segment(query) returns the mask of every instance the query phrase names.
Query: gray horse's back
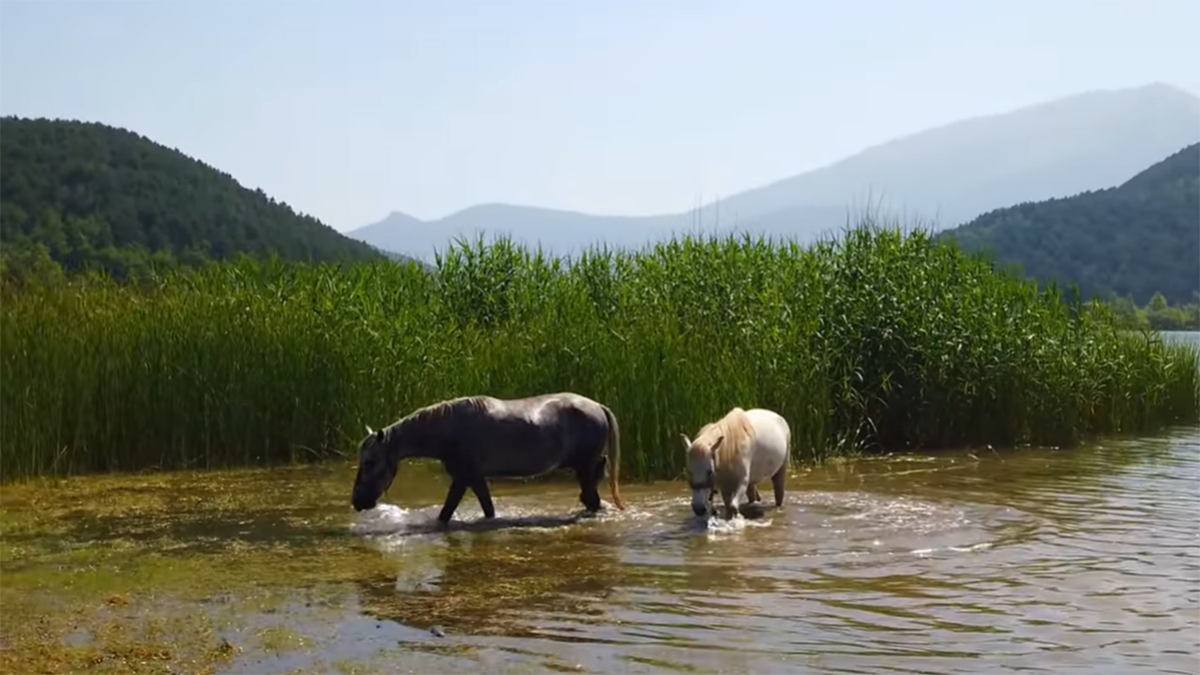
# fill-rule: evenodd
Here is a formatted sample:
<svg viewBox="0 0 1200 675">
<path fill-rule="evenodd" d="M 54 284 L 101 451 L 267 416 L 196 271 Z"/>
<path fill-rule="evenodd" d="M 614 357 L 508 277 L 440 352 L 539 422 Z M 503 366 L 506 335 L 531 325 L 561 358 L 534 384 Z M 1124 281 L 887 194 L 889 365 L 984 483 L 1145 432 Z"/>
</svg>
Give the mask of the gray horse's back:
<svg viewBox="0 0 1200 675">
<path fill-rule="evenodd" d="M 608 423 L 604 407 L 594 400 L 572 392 L 557 392 L 514 399 L 486 398 L 486 420 L 475 429 L 463 431 L 470 437 L 469 444 L 478 450 L 480 464 L 488 474 L 497 477 L 532 476 L 594 460 L 595 455 L 603 451 L 608 435 Z"/>
<path fill-rule="evenodd" d="M 515 399 L 500 399 L 488 396 L 489 413 L 498 420 L 505 419 L 516 420 L 548 429 L 557 427 L 572 428 L 567 425 L 588 423 L 607 430 L 607 419 L 602 405 L 594 400 L 574 392 L 557 392 Z"/>
</svg>

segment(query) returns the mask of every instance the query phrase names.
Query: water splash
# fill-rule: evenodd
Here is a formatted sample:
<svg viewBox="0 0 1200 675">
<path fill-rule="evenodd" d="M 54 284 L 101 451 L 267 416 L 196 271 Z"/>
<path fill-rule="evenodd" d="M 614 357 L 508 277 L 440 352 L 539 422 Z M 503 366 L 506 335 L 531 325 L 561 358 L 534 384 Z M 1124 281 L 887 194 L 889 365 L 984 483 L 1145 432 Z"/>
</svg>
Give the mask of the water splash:
<svg viewBox="0 0 1200 675">
<path fill-rule="evenodd" d="M 440 505 L 409 509 L 381 502 L 376 508 L 361 512 L 349 526 L 351 533 L 369 538 L 388 538 L 393 539 L 419 535 L 465 531 L 482 532 L 513 528 L 550 530 L 569 526 L 587 521 L 611 519 L 618 516 L 613 514 L 613 509 L 603 509 L 594 515 L 580 508 L 566 513 L 548 513 L 542 508 L 533 508 L 510 504 L 497 509 L 495 518 L 484 518 L 478 507 L 462 507 L 456 511 L 450 523 L 444 525 L 438 521 L 437 517 L 441 509 Z"/>
<path fill-rule="evenodd" d="M 379 503 L 375 508 L 360 513 L 354 522 L 350 524 L 349 528 L 352 533 L 359 535 L 393 534 L 405 531 L 422 519 L 415 517 L 421 509 L 406 509 L 390 504 Z"/>
<path fill-rule="evenodd" d="M 972 545 L 934 547 L 911 550 L 912 554 L 922 558 L 929 557 L 938 552 L 947 552 L 964 553 L 984 551 L 994 547 L 994 542 L 980 542 Z"/>
</svg>

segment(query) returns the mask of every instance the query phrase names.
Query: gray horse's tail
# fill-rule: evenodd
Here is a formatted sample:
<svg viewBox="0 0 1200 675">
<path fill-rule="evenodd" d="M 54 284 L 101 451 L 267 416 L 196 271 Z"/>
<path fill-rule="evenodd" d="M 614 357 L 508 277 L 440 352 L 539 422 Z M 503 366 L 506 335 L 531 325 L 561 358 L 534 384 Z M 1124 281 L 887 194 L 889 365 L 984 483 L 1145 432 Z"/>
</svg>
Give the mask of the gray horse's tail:
<svg viewBox="0 0 1200 675">
<path fill-rule="evenodd" d="M 609 473 L 609 485 L 614 504 L 621 510 L 625 510 L 625 504 L 619 495 L 618 482 L 618 477 L 620 465 L 620 453 L 619 428 L 617 420 L 612 411 L 607 406 L 600 404 L 607 421 L 608 430 L 607 441 L 610 468 Z"/>
</svg>

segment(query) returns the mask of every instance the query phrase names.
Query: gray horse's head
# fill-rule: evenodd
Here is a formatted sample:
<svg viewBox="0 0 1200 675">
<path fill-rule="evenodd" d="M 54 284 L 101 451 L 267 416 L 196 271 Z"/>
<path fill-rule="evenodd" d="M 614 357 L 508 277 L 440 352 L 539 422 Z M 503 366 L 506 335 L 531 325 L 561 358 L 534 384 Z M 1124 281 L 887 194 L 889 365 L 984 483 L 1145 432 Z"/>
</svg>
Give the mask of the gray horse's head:
<svg viewBox="0 0 1200 675">
<path fill-rule="evenodd" d="M 399 454 L 389 447 L 386 430 L 373 431 L 368 425 L 368 436 L 360 443 L 358 468 L 352 494 L 351 503 L 356 511 L 368 510 L 376 507 L 380 497 L 390 486 L 396 474 Z"/>
</svg>

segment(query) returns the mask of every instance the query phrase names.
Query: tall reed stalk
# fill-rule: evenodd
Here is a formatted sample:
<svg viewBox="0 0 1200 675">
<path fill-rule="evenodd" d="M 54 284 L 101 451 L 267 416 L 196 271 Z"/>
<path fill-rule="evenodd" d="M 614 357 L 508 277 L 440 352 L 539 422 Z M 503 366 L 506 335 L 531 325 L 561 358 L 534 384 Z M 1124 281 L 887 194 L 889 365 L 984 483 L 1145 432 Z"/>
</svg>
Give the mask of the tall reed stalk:
<svg viewBox="0 0 1200 675">
<path fill-rule="evenodd" d="M 1072 444 L 1093 433 L 1147 431 L 1199 418 L 1198 354 L 1193 347 L 1163 344 L 1155 334 L 1122 333 L 1104 306 L 1084 303 L 999 270 L 986 261 L 933 242 L 925 232 L 903 233 L 866 224 L 809 248 L 758 239 L 683 237 L 636 252 L 590 251 L 568 262 L 499 241 L 463 243 L 439 258 L 436 271 L 384 261 L 343 267 L 244 261 L 166 275 L 150 288 L 125 287 L 99 277 L 45 284 L 5 285 L 0 296 L 0 472 L 3 478 L 109 470 L 246 465 L 352 453 L 367 424 L 379 427 L 420 405 L 473 392 L 510 397 L 572 389 L 609 404 L 621 419 L 624 476 L 671 477 L 682 469 L 681 431 L 690 433 L 734 406 L 774 408 L 790 420 L 797 461 L 843 453 L 980 444 Z"/>
</svg>

